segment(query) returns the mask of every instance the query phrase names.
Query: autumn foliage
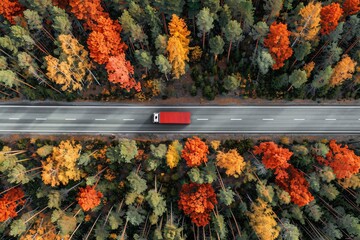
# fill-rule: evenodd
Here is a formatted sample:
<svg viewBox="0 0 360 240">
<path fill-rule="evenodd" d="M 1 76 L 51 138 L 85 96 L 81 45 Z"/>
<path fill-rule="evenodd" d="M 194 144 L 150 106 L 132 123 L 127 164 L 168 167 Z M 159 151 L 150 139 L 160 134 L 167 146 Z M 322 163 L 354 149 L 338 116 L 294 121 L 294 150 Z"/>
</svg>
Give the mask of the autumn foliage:
<svg viewBox="0 0 360 240">
<path fill-rule="evenodd" d="M 104 195 L 100 192 L 95 190 L 95 186 L 87 186 L 84 188 L 80 188 L 76 199 L 81 208 L 85 211 L 88 211 L 94 208 L 99 205 L 103 196 Z"/>
<path fill-rule="evenodd" d="M 67 140 L 60 143 L 58 147 L 54 147 L 53 150 L 52 155 L 47 158 L 46 161 L 42 161 L 42 179 L 45 184 L 49 184 L 53 187 L 62 184 L 66 185 L 70 180 L 79 180 L 81 177 L 81 172 L 77 165 L 77 161 L 80 156 L 81 145 L 77 144 L 73 141 Z"/>
<path fill-rule="evenodd" d="M 320 30 L 320 25 L 321 17 L 320 19 L 321 3 L 319 2 L 311 2 L 304 7 L 300 9 L 299 14 L 301 16 L 301 20 L 300 21 L 297 28 L 297 33 L 295 33 L 296 36 L 300 35 L 304 40 L 308 40 L 312 41 L 316 39 L 317 35 Z"/>
<path fill-rule="evenodd" d="M 283 189 L 290 194 L 291 198 L 291 201 L 301 207 L 306 205 L 310 202 L 314 200 L 314 198 L 307 188 L 309 188 L 309 184 L 305 178 L 303 173 L 301 172 L 291 165 L 286 169 L 285 169 L 287 177 L 284 177 L 280 178 L 277 174 L 276 179 L 276 183 Z"/>
<path fill-rule="evenodd" d="M 217 160 L 216 165 L 222 168 L 226 169 L 226 174 L 230 176 L 239 177 L 246 165 L 242 156 L 238 153 L 236 149 L 232 149 L 226 153 L 222 152 L 218 152 L 216 159 Z"/>
<path fill-rule="evenodd" d="M 20 188 L 13 188 L 4 194 L 0 200 L 0 222 L 5 222 L 8 218 L 12 218 L 17 216 L 17 212 L 16 210 L 19 205 L 24 205 L 25 203 L 23 190 Z"/>
<path fill-rule="evenodd" d="M 168 54 L 169 54 L 168 58 L 172 66 L 172 71 L 175 78 L 179 78 L 181 75 L 185 74 L 185 61 L 189 61 L 188 55 L 189 53 L 189 49 L 190 37 L 189 39 L 190 32 L 187 28 L 186 24 L 184 19 L 178 17 L 177 15 L 173 14 L 172 17 L 170 24 L 169 22 L 170 37 L 168 41 L 167 48 Z"/>
<path fill-rule="evenodd" d="M 17 0 L 1 0 L 0 3 L 0 14 L 4 16 L 9 22 L 13 24 L 15 23 L 14 18 L 14 17 L 22 14 L 23 7 L 21 6 Z"/>
<path fill-rule="evenodd" d="M 133 77 L 134 71 L 133 67 L 130 62 L 126 60 L 125 55 L 124 53 L 120 53 L 120 54 L 114 57 L 110 57 L 108 62 L 106 65 L 106 69 L 108 73 L 108 78 L 110 82 L 119 84 L 121 88 L 126 89 L 124 90 L 130 91 L 133 87 L 138 93 L 141 89 L 141 87 L 140 82 L 136 82 L 134 78 Z"/>
<path fill-rule="evenodd" d="M 255 146 L 253 152 L 254 154 L 261 155 L 262 153 L 262 162 L 265 166 L 266 168 L 275 170 L 279 168 L 286 168 L 290 166 L 288 162 L 293 154 L 293 153 L 288 150 L 289 149 L 279 147 L 276 143 L 272 142 L 261 142 L 259 146 Z"/>
<path fill-rule="evenodd" d="M 108 62 L 110 57 L 118 54 L 122 52 L 127 49 L 126 44 L 122 42 L 120 36 L 119 32 L 121 31 L 121 27 L 119 23 L 108 18 L 101 16 L 96 20 L 97 25 L 94 25 L 93 30 L 90 34 L 87 41 L 88 46 L 90 51 L 90 55 L 96 62 L 100 64 L 104 64 Z"/>
<path fill-rule="evenodd" d="M 266 168 L 275 170 L 275 175 L 276 183 L 283 189 L 290 194 L 292 202 L 300 206 L 304 206 L 313 200 L 314 198 L 308 190 L 309 184 L 305 178 L 304 179 L 304 174 L 295 168 L 290 164 L 288 162 L 293 153 L 287 149 L 279 147 L 273 142 L 262 142 L 259 146 L 255 146 L 253 152 L 258 155 L 262 154 L 262 161 Z"/>
<path fill-rule="evenodd" d="M 330 85 L 333 86 L 341 85 L 346 79 L 351 79 L 353 75 L 352 75 L 355 71 L 355 67 L 357 63 L 357 62 L 352 60 L 348 55 L 344 55 L 343 57 L 337 64 L 334 68 L 333 72 L 330 78 Z"/>
<path fill-rule="evenodd" d="M 258 238 L 262 240 L 271 240 L 276 239 L 279 235 L 280 230 L 279 226 L 277 226 L 276 218 L 276 214 L 275 214 L 270 206 L 268 206 L 266 202 L 259 198 L 256 201 L 251 204 L 251 208 L 252 212 L 250 212 L 247 214 L 249 218 L 251 227 L 253 228 Z"/>
<path fill-rule="evenodd" d="M 321 17 L 321 23 L 320 21 L 321 27 L 321 31 L 320 29 L 321 34 L 326 35 L 330 33 L 334 30 L 335 30 L 338 24 L 338 22 L 343 13 L 343 11 L 338 3 L 330 3 L 332 4 L 326 6 L 322 8 L 320 13 Z"/>
<path fill-rule="evenodd" d="M 269 48 L 270 53 L 272 57 L 275 61 L 275 63 L 273 66 L 273 70 L 279 69 L 284 66 L 284 61 L 291 57 L 293 53 L 293 51 L 290 46 L 290 42 L 289 37 L 291 32 L 287 30 L 287 25 L 282 23 L 278 23 L 274 22 L 270 27 L 270 32 L 264 41 L 264 43 L 265 47 Z"/>
<path fill-rule="evenodd" d="M 179 209 L 183 210 L 185 214 L 189 216 L 192 222 L 196 224 L 198 227 L 205 226 L 209 223 L 210 218 L 210 214 L 213 210 L 218 202 L 217 203 L 216 195 L 214 190 L 210 184 L 204 184 L 190 183 L 182 185 L 182 188 L 180 192 L 180 199 L 178 202 Z"/>
<path fill-rule="evenodd" d="M 181 157 L 185 159 L 187 164 L 187 166 L 191 167 L 200 166 L 202 163 L 206 163 L 208 161 L 207 154 L 209 153 L 208 146 L 201 139 L 197 137 L 192 137 L 194 138 L 188 138 L 182 151 L 182 153 Z"/>
<path fill-rule="evenodd" d="M 77 19 L 81 20 L 85 20 L 85 26 L 88 27 L 88 26 L 93 27 L 95 23 L 94 22 L 101 17 L 109 18 L 107 17 L 109 17 L 108 13 L 104 12 L 104 10 L 101 5 L 101 0 L 69 0 L 69 3 L 71 7 L 71 12 L 75 15 Z"/>
<path fill-rule="evenodd" d="M 344 0 L 343 4 L 343 8 L 346 15 L 350 15 L 357 14 L 360 10 L 360 0 Z"/>
<path fill-rule="evenodd" d="M 360 169 L 360 156 L 355 155 L 354 151 L 349 149 L 347 145 L 342 147 L 341 144 L 337 144 L 335 140 L 331 140 L 329 143 L 330 151 L 327 153 L 326 158 L 319 156 L 318 155 L 317 160 L 321 163 L 331 167 L 336 176 L 337 179 L 349 178 L 353 175 L 358 173 Z"/>
</svg>

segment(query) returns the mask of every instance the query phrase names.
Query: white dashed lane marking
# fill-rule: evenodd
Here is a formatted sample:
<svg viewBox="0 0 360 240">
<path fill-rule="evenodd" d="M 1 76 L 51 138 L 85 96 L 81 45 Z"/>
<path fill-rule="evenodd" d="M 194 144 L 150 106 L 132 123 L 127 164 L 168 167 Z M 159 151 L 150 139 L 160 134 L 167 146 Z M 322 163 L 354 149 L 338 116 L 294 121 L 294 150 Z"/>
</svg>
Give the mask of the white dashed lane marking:
<svg viewBox="0 0 360 240">
<path fill-rule="evenodd" d="M 200 121 L 207 121 L 209 119 L 203 118 L 200 118 L 196 120 Z"/>
<path fill-rule="evenodd" d="M 75 121 L 77 119 L 73 118 L 67 118 L 64 120 L 69 121 Z"/>
<path fill-rule="evenodd" d="M 269 118 L 265 118 L 261 120 L 265 121 L 273 121 L 275 119 Z"/>
<path fill-rule="evenodd" d="M 306 119 L 296 119 L 298 118 L 294 119 L 294 121 L 304 121 Z"/>
<path fill-rule="evenodd" d="M 106 119 L 95 119 L 95 121 L 106 121 Z"/>
<path fill-rule="evenodd" d="M 134 119 L 122 119 L 125 121 L 134 121 Z"/>
<path fill-rule="evenodd" d="M 46 118 L 36 118 L 36 120 L 41 121 L 46 121 L 48 119 Z"/>
<path fill-rule="evenodd" d="M 21 118 L 9 118 L 9 120 L 19 120 Z"/>
<path fill-rule="evenodd" d="M 327 121 L 336 121 L 336 119 L 324 119 Z"/>
<path fill-rule="evenodd" d="M 229 119 L 232 121 L 241 121 L 243 119 L 237 118 L 239 119 L 233 118 Z"/>
</svg>

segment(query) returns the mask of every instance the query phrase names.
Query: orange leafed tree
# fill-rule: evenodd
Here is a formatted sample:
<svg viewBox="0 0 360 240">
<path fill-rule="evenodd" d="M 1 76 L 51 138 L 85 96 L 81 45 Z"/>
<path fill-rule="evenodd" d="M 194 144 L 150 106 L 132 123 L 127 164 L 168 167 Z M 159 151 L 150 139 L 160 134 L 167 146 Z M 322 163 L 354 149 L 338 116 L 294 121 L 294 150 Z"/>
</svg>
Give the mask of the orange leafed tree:
<svg viewBox="0 0 360 240">
<path fill-rule="evenodd" d="M 284 170 L 287 174 L 287 178 L 285 177 L 280 177 L 280 175 L 276 175 L 276 183 L 283 189 L 290 194 L 291 198 L 291 201 L 301 207 L 306 205 L 310 202 L 314 200 L 314 198 L 307 188 L 309 188 L 309 184 L 305 178 L 304 179 L 304 174 L 291 165 L 286 169 Z"/>
<path fill-rule="evenodd" d="M 353 174 L 357 174 L 360 169 L 360 156 L 355 155 L 354 151 L 349 149 L 346 144 L 343 148 L 340 143 L 338 145 L 334 139 L 329 142 L 330 151 L 327 153 L 326 158 L 320 157 L 316 158 L 319 162 L 329 166 L 333 169 L 334 174 L 335 174 L 337 179 L 350 178 Z"/>
<path fill-rule="evenodd" d="M 343 13 L 343 11 L 338 3 L 330 3 L 332 4 L 326 6 L 322 8 L 320 13 L 321 17 L 321 23 L 320 21 L 321 27 L 321 31 L 320 29 L 321 34 L 326 35 L 330 33 L 334 30 L 335 30 L 338 24 L 338 22 Z"/>
<path fill-rule="evenodd" d="M 94 22 L 102 16 L 103 17 L 108 18 L 109 14 L 105 12 L 101 5 L 101 0 L 69 0 L 69 3 L 71 7 L 71 12 L 75 15 L 77 19 L 81 20 L 85 20 L 85 26 L 88 27 L 92 28 L 94 26 Z"/>
<path fill-rule="evenodd" d="M 99 205 L 103 196 L 104 195 L 100 192 L 95 190 L 95 186 L 87 186 L 84 188 L 80 188 L 76 199 L 81 208 L 85 211 L 88 211 L 94 208 Z"/>
<path fill-rule="evenodd" d="M 190 37 L 189 39 L 190 32 L 187 28 L 185 21 L 181 18 L 174 14 L 172 16 L 171 22 L 169 23 L 170 37 L 168 41 L 167 48 L 168 54 L 169 54 L 168 58 L 171 64 L 172 64 L 172 68 L 173 74 L 175 78 L 179 78 L 181 75 L 185 74 L 185 61 L 189 61 L 188 55 L 189 53 L 189 49 Z"/>
<path fill-rule="evenodd" d="M 350 15 L 357 14 L 360 10 L 360 0 L 345 0 L 343 3 L 343 8 L 346 15 Z"/>
<path fill-rule="evenodd" d="M 218 202 L 217 203 L 216 195 L 214 190 L 210 184 L 204 184 L 191 183 L 182 185 L 182 188 L 180 192 L 180 198 L 178 202 L 179 209 L 183 210 L 185 214 L 191 218 L 191 221 L 199 227 L 209 225 L 210 214 L 213 210 Z"/>
<path fill-rule="evenodd" d="M 238 153 L 236 149 L 232 149 L 226 153 L 222 152 L 219 151 L 216 157 L 217 163 L 216 161 L 216 165 L 222 168 L 226 169 L 226 174 L 230 176 L 239 177 L 246 165 L 242 156 Z"/>
<path fill-rule="evenodd" d="M 0 3 L 0 14 L 4 16 L 11 24 L 13 24 L 15 23 L 14 18 L 16 16 L 18 16 L 22 14 L 23 8 L 18 2 L 17 0 L 1 0 Z"/>
<path fill-rule="evenodd" d="M 356 62 L 351 59 L 348 55 L 344 55 L 344 57 L 338 62 L 333 71 L 332 75 L 330 79 L 330 85 L 333 86 L 341 85 L 346 79 L 351 79 L 352 77 L 352 75 L 355 71 Z"/>
<path fill-rule="evenodd" d="M 255 146 L 253 152 L 254 154 L 261 155 L 262 153 L 262 163 L 264 164 L 266 168 L 271 169 L 283 169 L 289 167 L 290 165 L 288 162 L 293 154 L 293 153 L 288 150 L 289 149 L 279 147 L 276 143 L 272 142 L 261 142 L 259 146 Z"/>
<path fill-rule="evenodd" d="M 115 83 L 120 85 L 120 87 L 129 91 L 133 88 L 138 92 L 142 89 L 141 88 L 140 82 L 136 82 L 134 78 L 131 76 L 135 73 L 133 67 L 129 61 L 125 59 L 125 54 L 121 52 L 118 56 L 110 57 L 108 62 L 106 65 L 106 69 L 108 73 L 108 78 L 110 82 Z"/>
<path fill-rule="evenodd" d="M 188 138 L 182 151 L 182 153 L 181 157 L 185 159 L 187 164 L 187 166 L 191 167 L 200 166 L 202 163 L 206 163 L 208 161 L 207 154 L 209 153 L 208 146 L 201 139 L 197 137 L 192 137 L 194 138 Z"/>
<path fill-rule="evenodd" d="M 287 25 L 282 23 L 278 23 L 274 22 L 270 27 L 270 32 L 264 41 L 264 46 L 265 46 L 270 49 L 269 50 L 272 57 L 275 61 L 275 63 L 273 66 L 273 70 L 279 69 L 284 66 L 284 61 L 291 57 L 293 53 L 293 51 L 290 46 L 290 42 L 289 37 L 291 32 L 287 30 Z"/>
<path fill-rule="evenodd" d="M 23 190 L 19 188 L 13 188 L 4 194 L 2 198 L 0 198 L 0 222 L 3 222 L 10 218 L 16 217 L 17 213 L 16 208 L 20 205 L 24 205 L 25 203 Z"/>
<path fill-rule="evenodd" d="M 93 27 L 93 31 L 90 34 L 87 41 L 88 47 L 90 51 L 90 57 L 94 59 L 94 61 L 100 64 L 104 64 L 108 62 L 111 56 L 115 56 L 123 52 L 127 49 L 127 45 L 122 41 L 120 35 L 121 27 L 119 23 L 111 19 L 101 16 L 96 20 L 97 25 Z"/>
</svg>

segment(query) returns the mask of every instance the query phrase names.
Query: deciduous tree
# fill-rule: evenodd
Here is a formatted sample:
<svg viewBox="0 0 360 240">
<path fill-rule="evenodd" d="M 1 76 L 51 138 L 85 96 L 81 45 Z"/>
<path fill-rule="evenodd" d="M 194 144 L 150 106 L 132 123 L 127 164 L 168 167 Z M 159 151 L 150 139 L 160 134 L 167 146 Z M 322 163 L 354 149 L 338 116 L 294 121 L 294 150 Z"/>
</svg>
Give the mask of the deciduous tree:
<svg viewBox="0 0 360 240">
<path fill-rule="evenodd" d="M 246 164 L 244 161 L 243 157 L 238 153 L 236 149 L 232 149 L 226 153 L 219 151 L 215 159 L 217 160 L 216 165 L 222 168 L 226 169 L 226 174 L 230 176 L 239 177 L 239 176 L 242 172 L 244 169 Z"/>
<path fill-rule="evenodd" d="M 267 37 L 264 41 L 264 43 L 265 47 L 269 48 L 270 53 L 275 61 L 275 63 L 273 66 L 273 70 L 280 69 L 283 65 L 284 67 L 284 61 L 291 57 L 293 51 L 290 47 L 290 41 L 289 39 L 290 33 L 287 29 L 287 25 L 282 23 L 278 23 L 274 22 L 270 27 L 270 32 L 267 36 Z"/>
<path fill-rule="evenodd" d="M 185 61 L 189 60 L 188 56 L 190 39 L 189 40 L 190 31 L 188 31 L 185 21 L 174 14 L 170 23 L 169 24 L 170 37 L 167 44 L 167 50 L 169 54 L 168 59 L 172 65 L 173 73 L 174 77 L 178 79 L 182 75 L 185 73 Z"/>
<path fill-rule="evenodd" d="M 278 224 L 277 223 L 275 219 L 276 218 L 276 214 L 275 214 L 270 206 L 268 206 L 266 202 L 259 198 L 256 201 L 251 204 L 251 208 L 252 212 L 248 212 L 247 215 L 248 216 L 250 220 L 250 224 L 259 239 L 264 240 L 269 240 L 276 239 L 278 236 L 280 231 L 280 227 L 276 225 Z"/>
<path fill-rule="evenodd" d="M 210 214 L 213 210 L 218 202 L 217 203 L 216 195 L 214 190 L 210 184 L 204 184 L 190 183 L 188 184 L 183 184 L 180 193 L 180 198 L 178 202 L 179 209 L 183 210 L 186 215 L 190 217 L 192 222 L 196 224 L 198 227 L 205 226 L 209 223 L 210 218 Z"/>
<path fill-rule="evenodd" d="M 207 155 L 209 152 L 208 147 L 205 142 L 203 142 L 200 138 L 196 137 L 192 137 L 194 138 L 188 138 L 182 151 L 182 153 L 181 157 L 185 159 L 187 166 L 192 167 L 199 166 L 203 163 L 206 163 L 208 160 Z"/>
<path fill-rule="evenodd" d="M 119 84 L 120 87 L 128 91 L 129 91 L 134 88 L 137 92 L 141 91 L 141 86 L 140 82 L 136 82 L 136 81 L 132 75 L 134 74 L 134 69 L 130 62 L 125 58 L 125 53 L 119 53 L 118 55 L 110 57 L 106 65 L 106 69 L 108 73 L 108 77 L 109 81 L 115 84 Z"/>
<path fill-rule="evenodd" d="M 321 26 L 321 30 L 320 30 L 322 35 L 326 35 L 330 33 L 334 30 L 335 30 L 338 24 L 338 22 L 343 13 L 343 11 L 341 8 L 339 3 L 330 3 L 332 4 L 326 6 L 322 8 L 320 13 L 321 17 L 321 23 L 320 21 Z"/>
<path fill-rule="evenodd" d="M 81 208 L 85 211 L 88 211 L 94 208 L 99 205 L 103 196 L 103 195 L 100 191 L 96 191 L 95 188 L 95 186 L 87 186 L 84 188 L 79 188 L 79 191 L 76 199 Z"/>
<path fill-rule="evenodd" d="M 351 79 L 352 77 L 352 75 L 355 71 L 355 67 L 357 63 L 351 59 L 348 55 L 344 55 L 343 57 L 337 64 L 334 68 L 330 79 L 330 85 L 333 86 L 341 85 L 346 79 Z"/>
<path fill-rule="evenodd" d="M 346 15 L 350 15 L 357 14 L 360 10 L 360 1 L 358 0 L 344 0 L 343 3 L 343 8 Z"/>
<path fill-rule="evenodd" d="M 307 5 L 300 9 L 299 14 L 301 18 L 297 24 L 297 26 L 295 34 L 296 36 L 303 39 L 307 41 L 311 41 L 316 40 L 317 34 L 319 33 L 320 29 L 320 20 L 321 2 L 311 2 L 307 4 Z"/>
<path fill-rule="evenodd" d="M 306 72 L 303 70 L 297 69 L 293 71 L 289 77 L 289 81 L 295 89 L 296 88 L 300 88 L 307 80 Z"/>
<path fill-rule="evenodd" d="M 5 193 L 0 199 L 0 222 L 4 222 L 10 218 L 16 217 L 17 216 L 17 212 L 16 210 L 18 206 L 23 205 L 25 204 L 24 193 L 22 189 L 20 188 L 12 188 L 12 189 Z"/>
<path fill-rule="evenodd" d="M 43 168 L 41 176 L 44 183 L 53 186 L 51 187 L 57 186 L 61 184 L 65 185 L 71 180 L 79 180 L 81 177 L 81 172 L 77 165 L 77 161 L 80 156 L 81 145 L 77 144 L 73 141 L 67 140 L 60 143 L 58 147 L 54 147 L 51 155 L 45 160 L 47 161 L 42 161 L 42 168 Z"/>
<path fill-rule="evenodd" d="M 4 16 L 11 24 L 15 24 L 14 17 L 15 17 L 22 14 L 23 7 L 19 4 L 18 0 L 2 0 L 0 3 L 0 14 Z"/>
<path fill-rule="evenodd" d="M 319 156 L 317 159 L 319 162 L 329 166 L 333 169 L 337 179 L 350 178 L 353 174 L 357 174 L 360 169 L 360 157 L 355 154 L 353 150 L 348 149 L 348 146 L 346 145 L 342 147 L 341 144 L 337 144 L 335 140 L 331 140 L 329 143 L 330 151 L 326 154 L 326 158 Z"/>
<path fill-rule="evenodd" d="M 168 150 L 166 154 L 166 162 L 167 164 L 171 169 L 177 166 L 180 159 L 180 154 L 182 150 L 182 146 L 179 142 L 178 140 L 174 140 L 169 146 Z"/>
</svg>

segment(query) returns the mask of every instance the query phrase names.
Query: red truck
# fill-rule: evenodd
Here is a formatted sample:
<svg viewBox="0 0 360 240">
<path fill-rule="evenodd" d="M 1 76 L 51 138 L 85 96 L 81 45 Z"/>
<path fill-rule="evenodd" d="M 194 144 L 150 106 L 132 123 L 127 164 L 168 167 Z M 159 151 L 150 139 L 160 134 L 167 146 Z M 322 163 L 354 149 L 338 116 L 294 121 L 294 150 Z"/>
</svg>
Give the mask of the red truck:
<svg viewBox="0 0 360 240">
<path fill-rule="evenodd" d="M 191 113 L 189 112 L 160 112 L 156 113 L 153 113 L 153 123 L 166 124 L 190 124 L 191 122 Z"/>
</svg>

